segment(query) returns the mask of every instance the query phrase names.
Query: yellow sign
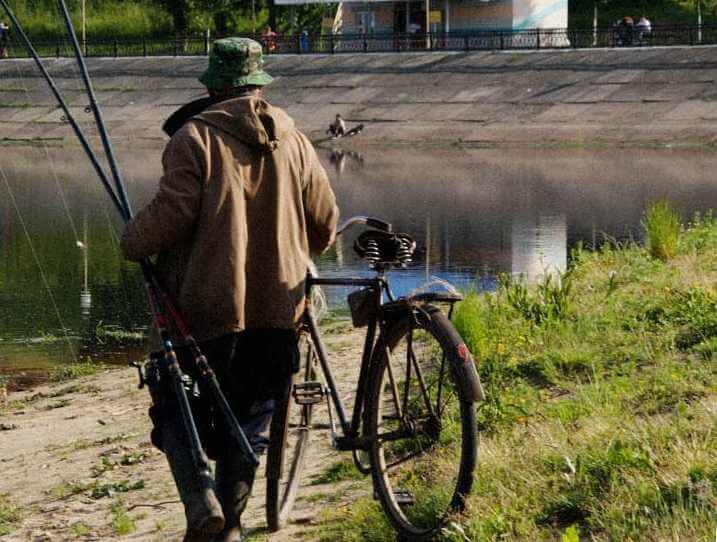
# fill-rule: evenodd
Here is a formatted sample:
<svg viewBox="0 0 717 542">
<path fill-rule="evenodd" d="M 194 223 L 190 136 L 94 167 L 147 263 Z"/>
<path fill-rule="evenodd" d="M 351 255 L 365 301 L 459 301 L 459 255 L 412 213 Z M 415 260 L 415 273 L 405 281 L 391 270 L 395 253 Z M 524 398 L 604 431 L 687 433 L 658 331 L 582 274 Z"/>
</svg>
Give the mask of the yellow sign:
<svg viewBox="0 0 717 542">
<path fill-rule="evenodd" d="M 429 22 L 433 24 L 434 23 L 441 23 L 442 21 L 442 11 L 438 10 L 431 10 L 430 13 L 429 18 Z"/>
</svg>

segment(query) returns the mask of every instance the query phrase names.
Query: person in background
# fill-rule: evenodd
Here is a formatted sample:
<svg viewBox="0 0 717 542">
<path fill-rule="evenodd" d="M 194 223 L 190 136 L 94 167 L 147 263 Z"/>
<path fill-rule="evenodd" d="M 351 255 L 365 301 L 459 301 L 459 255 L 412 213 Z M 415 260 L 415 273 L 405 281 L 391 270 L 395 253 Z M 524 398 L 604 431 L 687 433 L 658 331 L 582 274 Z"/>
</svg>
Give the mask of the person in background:
<svg viewBox="0 0 717 542">
<path fill-rule="evenodd" d="M 623 46 L 631 46 L 633 41 L 634 22 L 632 17 L 626 16 L 621 21 L 618 27 L 618 45 Z"/>
<path fill-rule="evenodd" d="M 10 27 L 4 22 L 0 22 L 0 58 L 8 58 L 8 47 L 9 35 Z"/>
<path fill-rule="evenodd" d="M 636 27 L 638 34 L 638 38 L 641 42 L 645 39 L 650 37 L 652 29 L 651 27 L 651 23 L 648 18 L 643 14 L 636 25 Z"/>
<path fill-rule="evenodd" d="M 310 39 L 309 32 L 305 29 L 303 29 L 300 36 L 300 49 L 301 53 L 310 53 Z"/>
<path fill-rule="evenodd" d="M 277 48 L 277 41 L 278 33 L 274 32 L 271 26 L 267 25 L 262 35 L 262 42 L 267 52 L 274 52 Z"/>
<path fill-rule="evenodd" d="M 335 120 L 329 127 L 327 133 L 333 137 L 338 138 L 344 136 L 346 132 L 346 127 L 345 123 L 340 114 L 337 114 Z"/>
</svg>

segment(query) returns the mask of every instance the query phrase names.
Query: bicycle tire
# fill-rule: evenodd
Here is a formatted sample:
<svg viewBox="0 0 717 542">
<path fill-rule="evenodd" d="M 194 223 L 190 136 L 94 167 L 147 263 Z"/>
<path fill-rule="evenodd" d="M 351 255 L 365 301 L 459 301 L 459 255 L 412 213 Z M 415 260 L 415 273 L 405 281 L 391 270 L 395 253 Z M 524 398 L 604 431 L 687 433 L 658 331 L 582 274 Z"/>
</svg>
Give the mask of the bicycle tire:
<svg viewBox="0 0 717 542">
<path fill-rule="evenodd" d="M 352 450 L 352 457 L 354 464 L 358 471 L 362 474 L 367 475 L 371 473 L 371 466 L 370 462 L 371 461 L 361 456 L 365 453 L 363 450 Z"/>
<path fill-rule="evenodd" d="M 370 440 L 370 457 L 374 490 L 389 520 L 398 533 L 398 540 L 421 541 L 433 540 L 445 525 L 447 516 L 464 510 L 466 496 L 470 493 L 477 459 L 478 443 L 475 403 L 455 381 L 455 374 L 448 365 L 456 354 L 458 334 L 449 319 L 435 307 L 425 304 L 415 316 L 411 311 L 388 327 L 379 339 L 374 355 L 369 383 L 365 423 L 365 434 Z M 400 425 L 401 414 L 391 413 L 391 406 L 384 406 L 387 397 L 396 398 L 396 390 L 407 389 L 409 398 L 412 384 L 410 378 L 399 384 L 391 366 L 393 353 L 398 352 L 406 342 L 405 352 L 414 351 L 413 340 L 418 331 L 434 349 L 430 357 L 441 358 L 440 376 L 430 384 L 424 383 L 429 397 L 432 387 L 437 397 L 435 415 L 425 422 L 425 430 L 415 429 L 421 424 L 414 423 L 413 436 L 402 441 L 389 437 L 392 423 Z M 447 453 L 461 454 L 454 482 L 446 483 L 441 478 Z M 424 502 L 418 503 L 417 497 L 423 490 L 410 486 L 425 477 L 425 498 L 431 507 L 441 508 L 445 502 L 445 509 L 431 517 L 431 513 L 425 514 L 430 520 L 422 518 Z M 452 422 L 460 421 L 460 438 L 449 438 L 445 454 L 441 440 L 444 425 L 450 430 L 449 415 Z M 440 407 L 442 385 L 457 403 L 450 411 Z M 418 458 L 413 466 L 401 461 L 400 453 Z M 406 405 L 404 412 L 419 408 L 423 399 Z M 410 489 L 405 490 L 398 486 L 406 482 Z M 452 470 L 456 462 L 448 460 Z M 416 366 L 421 366 L 412 352 Z M 403 403 L 403 396 L 393 403 Z M 426 465 L 418 462 L 428 457 Z M 430 457 L 435 457 L 435 464 L 430 463 Z M 448 380 L 443 383 L 443 374 Z M 437 427 L 438 435 L 433 435 Z"/>
<path fill-rule="evenodd" d="M 315 376 L 316 354 L 312 341 L 308 336 L 302 334 L 299 344 L 301 355 L 301 363 L 299 371 L 292 381 L 285 397 L 276 409 L 271 422 L 266 468 L 266 515 L 268 527 L 271 532 L 278 531 L 286 525 L 292 511 L 311 438 L 313 404 L 303 405 L 297 404 L 293 395 L 294 383 L 297 376 L 305 382 L 313 381 Z"/>
</svg>

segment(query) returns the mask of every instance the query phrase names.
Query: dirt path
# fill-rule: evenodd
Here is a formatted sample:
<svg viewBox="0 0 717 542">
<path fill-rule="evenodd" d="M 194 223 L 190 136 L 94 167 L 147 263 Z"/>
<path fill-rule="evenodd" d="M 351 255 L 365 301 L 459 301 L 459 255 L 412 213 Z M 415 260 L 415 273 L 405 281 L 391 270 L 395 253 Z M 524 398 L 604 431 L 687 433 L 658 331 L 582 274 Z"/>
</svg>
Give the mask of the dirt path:
<svg viewBox="0 0 717 542">
<path fill-rule="evenodd" d="M 137 389 L 135 369 L 115 369 L 95 376 L 10 395 L 6 404 L 0 406 L 0 533 L 2 529 L 3 501 L 19 508 L 22 518 L 11 533 L 0 537 L 3 542 L 19 541 L 109 540 L 168 541 L 181 540 L 185 524 L 183 513 L 164 455 L 149 444 L 148 392 Z M 329 501 L 333 508 L 350 503 L 357 494 L 369 491 L 368 479 L 312 485 L 312 481 L 334 463 L 350 458 L 330 448 L 325 406 L 318 410 L 319 429 L 315 433 L 292 524 L 279 533 L 270 535 L 265 531 L 263 463 L 244 522 L 253 534 L 250 540 L 317 540 L 316 524 Z M 362 337 L 344 321 L 327 327 L 326 342 L 334 357 L 333 365 L 344 396 L 350 396 L 357 377 Z"/>
</svg>

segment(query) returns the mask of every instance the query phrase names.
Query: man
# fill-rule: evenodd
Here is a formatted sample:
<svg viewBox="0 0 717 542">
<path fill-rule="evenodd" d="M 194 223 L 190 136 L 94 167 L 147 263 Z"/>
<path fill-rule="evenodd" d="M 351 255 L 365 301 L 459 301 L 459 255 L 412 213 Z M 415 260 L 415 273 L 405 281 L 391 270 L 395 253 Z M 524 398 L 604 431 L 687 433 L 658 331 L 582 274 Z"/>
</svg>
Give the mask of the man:
<svg viewBox="0 0 717 542">
<path fill-rule="evenodd" d="M 303 310 L 305 277 L 311 254 L 323 252 L 333 241 L 339 211 L 326 174 L 309 140 L 297 129 L 289 115 L 262 99 L 262 88 L 273 80 L 262 68 L 262 50 L 258 42 L 243 38 L 229 38 L 215 41 L 207 69 L 200 79 L 214 99 L 204 111 L 188 119 L 170 139 L 163 156 L 164 173 L 156 197 L 126 226 L 121 247 L 127 259 L 136 260 L 156 254 L 160 278 L 185 315 L 219 379 L 222 388 L 255 453 L 263 453 L 268 442 L 266 435 L 276 400 L 285 394 L 298 359 L 296 325 Z M 194 410 L 209 456 L 216 458 L 216 495 L 222 507 L 219 511 L 212 487 L 198 483 L 190 459 L 165 437 L 164 447 L 187 514 L 187 541 L 211 540 L 237 542 L 241 539 L 240 516 L 247 504 L 255 469 L 244 466 L 220 419 L 211 418 L 212 407 L 204 403 Z M 192 370 L 186 359 L 182 367 L 191 375 Z"/>
<path fill-rule="evenodd" d="M 327 131 L 332 137 L 337 138 L 344 136 L 346 133 L 346 127 L 345 123 L 340 114 L 337 114 L 333 123 L 329 127 Z"/>
</svg>

